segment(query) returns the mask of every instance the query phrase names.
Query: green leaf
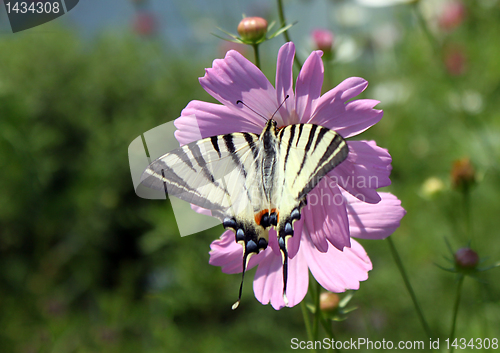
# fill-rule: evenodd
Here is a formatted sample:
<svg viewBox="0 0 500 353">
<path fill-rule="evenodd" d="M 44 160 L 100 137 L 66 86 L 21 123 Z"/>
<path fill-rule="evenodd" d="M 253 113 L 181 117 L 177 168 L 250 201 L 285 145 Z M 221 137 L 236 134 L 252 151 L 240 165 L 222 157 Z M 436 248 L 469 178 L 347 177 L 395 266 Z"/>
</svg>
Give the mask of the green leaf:
<svg viewBox="0 0 500 353">
<path fill-rule="evenodd" d="M 267 38 L 270 39 L 271 39 L 281 34 L 290 28 L 298 22 L 294 22 L 294 23 L 288 25 L 280 29 L 276 32 Z"/>
</svg>

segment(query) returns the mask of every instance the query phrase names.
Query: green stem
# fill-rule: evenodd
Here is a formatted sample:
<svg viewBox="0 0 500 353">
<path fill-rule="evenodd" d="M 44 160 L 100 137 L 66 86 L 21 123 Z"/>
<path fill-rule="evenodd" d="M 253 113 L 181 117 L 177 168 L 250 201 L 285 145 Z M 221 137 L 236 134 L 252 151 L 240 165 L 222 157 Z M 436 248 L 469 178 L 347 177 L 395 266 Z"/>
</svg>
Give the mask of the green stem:
<svg viewBox="0 0 500 353">
<path fill-rule="evenodd" d="M 455 335 L 456 322 L 458 311 L 460 300 L 461 298 L 462 286 L 464 279 L 464 275 L 458 275 L 460 276 L 459 281 L 457 287 L 456 297 L 454 305 L 453 314 L 452 325 L 451 332 L 449 338 L 450 338 L 450 342 L 453 342 Z M 453 353 L 454 349 L 454 345 L 451 345 L 450 349 L 450 353 Z"/>
<path fill-rule="evenodd" d="M 327 319 L 323 316 L 321 316 L 321 323 L 326 332 L 330 339 L 332 339 L 335 343 L 336 339 L 334 335 L 331 323 L 331 321 Z M 341 353 L 341 350 L 338 348 L 334 346 L 334 348 L 337 353 Z"/>
<path fill-rule="evenodd" d="M 314 314 L 313 331 L 313 339 L 314 341 L 318 340 L 318 336 L 319 330 L 318 331 L 321 314 L 320 303 L 320 299 L 321 285 L 316 280 L 316 287 L 314 293 L 313 291 L 314 299 L 315 310 Z"/>
<path fill-rule="evenodd" d="M 254 50 L 255 60 L 255 64 L 260 70 L 261 68 L 260 61 L 259 48 L 259 44 L 253 44 L 252 46 Z"/>
<path fill-rule="evenodd" d="M 302 300 L 301 305 L 301 309 L 303 317 L 307 335 L 308 336 L 308 340 L 313 341 L 314 341 L 313 335 L 312 333 L 311 326 L 309 320 L 308 310 L 306 306 L 305 300 Z M 314 351 L 316 350 L 312 349 L 313 352 L 316 352 Z"/>
<path fill-rule="evenodd" d="M 463 194 L 464 214 L 465 220 L 466 238 L 471 240 L 472 236 L 472 228 L 471 224 L 470 207 L 470 187 L 466 186 L 463 190 Z"/>
<path fill-rule="evenodd" d="M 387 239 L 392 255 L 401 274 L 406 287 L 410 295 L 414 305 L 416 311 L 425 332 L 429 338 L 432 338 L 431 330 L 430 330 L 428 325 L 425 319 L 412 287 L 409 281 L 409 279 L 405 270 L 403 264 L 394 244 L 391 237 L 388 237 Z"/>
<path fill-rule="evenodd" d="M 413 3 L 413 8 L 420 26 L 428 40 L 436 56 L 439 54 L 440 49 L 440 45 L 438 41 L 431 32 L 424 17 L 423 16 L 418 6 L 419 6 L 419 2 L 418 1 Z"/>
<path fill-rule="evenodd" d="M 326 90 L 328 90 L 334 87 L 334 83 L 333 66 L 333 60 L 331 57 L 327 57 L 323 59 L 324 63 L 325 75 L 327 83 L 327 87 Z M 327 54 L 323 55 L 326 56 L 326 55 Z"/>
<path fill-rule="evenodd" d="M 286 23 L 282 1 L 283 0 L 278 0 L 278 10 L 281 28 L 285 27 L 287 25 Z M 299 70 L 303 67 L 302 66 L 301 62 L 298 58 L 297 54 L 295 54 L 294 61 Z M 288 29 L 283 32 L 283 34 L 286 42 L 291 42 L 291 39 L 288 33 Z"/>
</svg>

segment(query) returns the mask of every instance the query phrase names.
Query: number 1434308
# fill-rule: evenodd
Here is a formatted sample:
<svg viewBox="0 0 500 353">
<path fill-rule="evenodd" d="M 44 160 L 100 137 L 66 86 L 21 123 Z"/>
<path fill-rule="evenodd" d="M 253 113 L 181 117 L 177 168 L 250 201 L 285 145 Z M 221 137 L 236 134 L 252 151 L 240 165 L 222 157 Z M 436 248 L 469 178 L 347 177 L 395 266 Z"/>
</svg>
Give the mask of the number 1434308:
<svg viewBox="0 0 500 353">
<path fill-rule="evenodd" d="M 6 8 L 8 13 L 20 13 L 24 14 L 29 12 L 30 13 L 39 13 L 37 14 L 46 13 L 58 13 L 61 11 L 60 7 L 59 2 L 42 1 L 36 2 L 5 2 Z"/>
<path fill-rule="evenodd" d="M 450 347 L 454 347 L 456 350 L 467 349 L 494 349 L 494 350 L 499 348 L 498 338 L 473 338 L 469 339 L 461 338 L 455 338 L 452 342 L 449 338 L 445 340 L 447 345 L 447 349 L 450 349 Z"/>
</svg>

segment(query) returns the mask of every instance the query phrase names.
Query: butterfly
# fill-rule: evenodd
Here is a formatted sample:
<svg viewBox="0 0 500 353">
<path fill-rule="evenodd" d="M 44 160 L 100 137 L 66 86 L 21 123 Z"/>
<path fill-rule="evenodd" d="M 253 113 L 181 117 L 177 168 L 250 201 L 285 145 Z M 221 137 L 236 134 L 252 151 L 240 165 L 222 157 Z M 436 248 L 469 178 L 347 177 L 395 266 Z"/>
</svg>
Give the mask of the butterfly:
<svg viewBox="0 0 500 353">
<path fill-rule="evenodd" d="M 210 210 L 213 216 L 218 218 L 226 229 L 232 230 L 235 235 L 235 241 L 243 246 L 242 264 L 243 268 L 238 301 L 233 304 L 233 309 L 237 308 L 241 299 L 245 272 L 249 261 L 252 256 L 267 248 L 269 241 L 269 231 L 273 226 L 276 231 L 283 264 L 283 298 L 287 305 L 286 293 L 288 264 L 288 241 L 294 234 L 293 223 L 301 219 L 301 210 L 307 203 L 306 196 L 321 180 L 325 175 L 347 158 L 349 150 L 346 141 L 336 132 L 325 127 L 312 124 L 294 124 L 279 128 L 272 116 L 266 123 L 261 134 L 238 132 L 209 137 L 187 144 L 160 157 L 150 164 L 141 176 L 141 184 L 147 187 L 159 190 L 163 189 L 170 195 L 200 207 Z"/>
</svg>

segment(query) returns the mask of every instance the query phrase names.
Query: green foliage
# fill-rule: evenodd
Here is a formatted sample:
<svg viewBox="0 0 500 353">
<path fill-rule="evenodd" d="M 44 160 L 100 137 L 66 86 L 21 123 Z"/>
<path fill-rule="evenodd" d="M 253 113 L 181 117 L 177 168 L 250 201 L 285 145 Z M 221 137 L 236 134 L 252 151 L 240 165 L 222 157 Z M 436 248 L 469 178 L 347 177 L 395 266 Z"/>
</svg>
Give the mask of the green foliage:
<svg viewBox="0 0 500 353">
<path fill-rule="evenodd" d="M 299 307 L 277 311 L 256 301 L 248 279 L 240 308 L 233 312 L 240 275 L 227 276 L 208 264 L 209 243 L 221 234 L 222 227 L 181 239 L 168 202 L 144 200 L 135 195 L 130 176 L 126 147 L 140 134 L 176 117 L 191 99 L 209 100 L 196 79 L 212 59 L 203 62 L 170 55 L 163 47 L 129 38 L 104 37 L 95 43 L 84 45 L 73 35 L 57 32 L 35 37 L 18 36 L 0 40 L 0 215 L 0 345 L 5 352 L 178 352 L 265 352 L 288 351 L 291 338 L 307 339 Z M 466 245 L 468 240 L 481 257 L 490 256 L 496 261 L 500 252 L 498 205 L 500 178 L 498 161 L 500 157 L 500 51 L 497 36 L 500 30 L 499 9 L 472 8 L 467 21 L 455 32 L 441 36 L 442 52 L 435 52 L 422 31 L 410 24 L 388 59 L 386 51 L 368 46 L 362 58 L 348 64 L 333 63 L 330 81 L 336 83 L 349 76 L 363 76 L 371 82 L 365 98 L 380 98 L 385 118 L 361 136 L 389 149 L 393 159 L 392 185 L 388 189 L 400 198 L 408 212 L 393 237 L 435 337 L 446 338 L 450 325 L 456 278 L 435 266 L 447 252 L 445 237 L 455 249 Z M 362 241 L 375 267 L 349 303 L 359 308 L 333 326 L 338 339 L 368 337 L 372 340 L 426 340 L 385 241 Z M 500 287 L 497 268 L 481 274 L 486 284 L 465 281 L 457 328 L 457 337 L 495 337 L 500 329 Z M 450 187 L 449 174 L 453 160 L 469 155 L 479 174 L 478 184 L 470 193 L 472 229 L 466 230 L 461 195 Z M 456 77 L 448 73 L 443 64 L 444 47 L 458 42 L 467 56 L 466 72 Z M 421 187 L 430 176 L 443 180 L 444 188 L 437 197 L 426 197 Z M 261 53 L 270 68 L 276 53 Z"/>
</svg>

